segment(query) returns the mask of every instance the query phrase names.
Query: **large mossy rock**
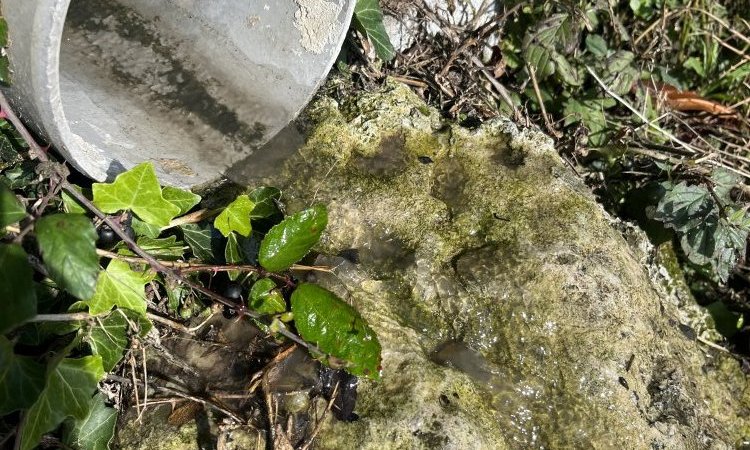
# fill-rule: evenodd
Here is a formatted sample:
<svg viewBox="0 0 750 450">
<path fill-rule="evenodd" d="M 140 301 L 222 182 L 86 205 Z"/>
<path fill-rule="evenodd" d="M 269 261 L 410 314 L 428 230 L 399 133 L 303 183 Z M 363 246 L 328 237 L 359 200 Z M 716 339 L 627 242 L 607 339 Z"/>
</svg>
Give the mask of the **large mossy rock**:
<svg viewBox="0 0 750 450">
<path fill-rule="evenodd" d="M 315 445 L 320 449 L 370 449 L 635 448 L 652 449 L 733 448 L 749 435 L 750 390 L 735 361 L 697 342 L 690 328 L 679 322 L 676 302 L 644 266 L 649 255 L 626 241 L 582 183 L 561 160 L 547 137 L 500 120 L 472 130 L 445 123 L 405 87 L 388 84 L 383 92 L 364 95 L 342 106 L 329 99 L 320 100 L 309 112 L 310 136 L 298 155 L 288 162 L 280 180 L 292 212 L 315 202 L 328 203 L 330 221 L 320 252 L 344 257 L 319 259 L 338 266 L 336 276 L 320 276 L 318 281 L 350 301 L 374 327 L 383 346 L 382 382 L 361 381 L 356 411 L 360 419 L 350 423 L 328 420 Z M 279 185 L 279 176 L 267 181 Z"/>
</svg>

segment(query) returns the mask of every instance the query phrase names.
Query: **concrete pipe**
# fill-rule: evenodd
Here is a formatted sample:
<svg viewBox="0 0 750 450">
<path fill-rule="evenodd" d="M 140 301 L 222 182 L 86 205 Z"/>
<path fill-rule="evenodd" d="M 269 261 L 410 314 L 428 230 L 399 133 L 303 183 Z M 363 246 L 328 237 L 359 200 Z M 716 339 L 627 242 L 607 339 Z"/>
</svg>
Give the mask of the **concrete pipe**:
<svg viewBox="0 0 750 450">
<path fill-rule="evenodd" d="M 348 29 L 356 0 L 2 0 L 2 13 L 8 23 L 12 85 L 5 90 L 16 110 L 76 167 L 96 180 L 110 179 L 122 171 L 144 161 L 152 161 L 163 182 L 180 186 L 196 186 L 215 179 L 238 160 L 244 159 L 290 122 L 310 99 L 331 68 Z"/>
</svg>

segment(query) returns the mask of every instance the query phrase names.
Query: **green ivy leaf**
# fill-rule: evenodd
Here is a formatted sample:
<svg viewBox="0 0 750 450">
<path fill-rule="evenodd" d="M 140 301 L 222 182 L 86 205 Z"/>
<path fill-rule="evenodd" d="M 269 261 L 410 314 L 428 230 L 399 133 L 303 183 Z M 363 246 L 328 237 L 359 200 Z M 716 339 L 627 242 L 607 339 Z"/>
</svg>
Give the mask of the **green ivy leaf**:
<svg viewBox="0 0 750 450">
<path fill-rule="evenodd" d="M 122 358 L 124 350 L 128 343 L 128 331 L 129 327 L 127 319 L 122 312 L 115 311 L 105 318 L 99 319 L 97 323 L 89 328 L 84 339 L 89 345 L 93 354 L 101 356 L 102 360 L 102 365 L 105 372 L 110 372 L 115 368 Z"/>
<path fill-rule="evenodd" d="M 241 264 L 244 260 L 242 252 L 238 243 L 237 236 L 235 233 L 230 233 L 226 244 L 224 256 L 227 264 Z M 230 280 L 236 280 L 241 275 L 241 271 L 229 271 L 228 274 Z"/>
<path fill-rule="evenodd" d="M 378 0 L 357 0 L 354 12 L 354 24 L 357 29 L 366 36 L 374 46 L 377 56 L 384 61 L 390 61 L 395 57 L 396 53 L 383 24 L 383 15 Z"/>
<path fill-rule="evenodd" d="M 16 410 L 28 408 L 36 401 L 44 386 L 45 376 L 45 367 L 30 357 L 18 356 L 13 351 L 13 346 L 8 339 L 0 335 L 0 417 Z"/>
<path fill-rule="evenodd" d="M 220 231 L 225 237 L 229 236 L 232 231 L 236 232 L 240 235 L 245 237 L 249 236 L 252 229 L 250 217 L 255 205 L 248 195 L 240 195 L 221 212 L 214 220 L 214 227 Z"/>
<path fill-rule="evenodd" d="M 4 227 L 11 224 L 16 223 L 26 217 L 26 210 L 23 205 L 19 202 L 14 193 L 3 184 L 0 182 L 0 227 Z"/>
<path fill-rule="evenodd" d="M 269 278 L 263 278 L 254 283 L 250 291 L 248 301 L 248 306 L 253 310 L 261 314 L 274 314 L 281 313 L 286 311 L 286 303 L 282 295 L 279 291 L 275 282 Z"/>
<path fill-rule="evenodd" d="M 318 241 L 327 224 L 327 211 L 325 205 L 317 205 L 286 218 L 280 223 L 271 228 L 262 241 L 259 253 L 259 262 L 262 267 L 272 272 L 285 270 L 304 257 Z"/>
<path fill-rule="evenodd" d="M 190 211 L 190 210 L 202 200 L 200 196 L 191 192 L 170 186 L 167 186 L 162 189 L 162 194 L 165 200 L 166 200 L 181 209 L 177 215 L 183 215 Z"/>
<path fill-rule="evenodd" d="M 200 260 L 209 263 L 218 261 L 217 254 L 221 255 L 221 241 L 218 234 L 214 232 L 214 228 L 209 224 L 202 225 L 194 224 L 180 225 L 185 241 L 191 249 L 194 256 Z"/>
<path fill-rule="evenodd" d="M 153 166 L 149 161 L 138 165 L 131 169 L 117 176 L 114 182 L 110 184 L 96 183 L 92 185 L 94 202 L 104 213 L 114 213 L 124 210 L 130 210 L 146 223 L 162 227 L 167 226 L 172 219 L 180 213 L 180 207 L 168 201 L 163 197 L 161 188 L 158 182 Z"/>
<path fill-rule="evenodd" d="M 28 262 L 27 255 L 20 245 L 12 244 L 0 244 L 0 333 L 4 333 L 33 317 L 37 311 L 37 299 L 33 279 L 33 272 Z"/>
<path fill-rule="evenodd" d="M 140 314 L 145 315 L 147 307 L 145 293 L 145 284 L 150 281 L 151 277 L 131 270 L 127 263 L 119 260 L 112 260 L 104 271 L 100 273 L 95 293 L 91 299 L 85 302 L 89 307 L 89 313 L 93 315 L 109 312 L 114 306 L 131 310 Z"/>
<path fill-rule="evenodd" d="M 35 228 L 38 244 L 50 276 L 60 288 L 64 289 L 76 297 L 83 300 L 90 298 L 94 293 L 99 266 L 95 243 L 97 239 L 97 233 L 89 219 L 83 215 L 75 214 L 55 214 L 40 218 L 36 223 Z"/>
<path fill-rule="evenodd" d="M 142 236 L 137 239 L 137 243 L 139 247 L 151 255 L 159 259 L 172 261 L 180 259 L 184 255 L 186 248 L 185 243 L 178 241 L 176 236 L 172 235 L 165 238 L 154 239 L 146 236 Z M 119 253 L 132 256 L 135 255 L 129 248 L 123 248 Z"/>
<path fill-rule="evenodd" d="M 101 356 L 90 356 L 78 359 L 64 359 L 53 369 L 49 371 L 44 389 L 36 401 L 27 412 L 20 434 L 20 450 L 31 450 L 35 448 L 44 434 L 54 429 L 68 417 L 72 417 L 79 420 L 84 420 L 89 413 L 91 406 L 91 397 L 104 373 Z"/>
<path fill-rule="evenodd" d="M 355 309 L 329 291 L 316 285 L 304 283 L 298 286 L 291 296 L 291 305 L 296 327 L 302 338 L 316 345 L 320 350 L 343 361 L 348 371 L 355 375 L 378 379 L 380 375 L 381 347 L 375 333 Z"/>
<path fill-rule="evenodd" d="M 250 200 L 255 204 L 250 216 L 251 220 L 265 219 L 280 213 L 277 202 L 280 201 L 281 196 L 281 192 L 279 189 L 272 187 L 261 187 L 252 191 L 249 195 Z"/>
<path fill-rule="evenodd" d="M 131 226 L 133 230 L 137 236 L 144 236 L 152 239 L 156 239 L 161 233 L 161 227 L 153 225 L 147 223 L 142 221 L 136 217 L 131 217 Z"/>
<path fill-rule="evenodd" d="M 79 214 L 84 215 L 88 213 L 88 210 L 73 197 L 70 194 L 63 190 L 61 192 L 61 196 L 65 212 L 72 214 Z M 73 188 L 79 192 L 83 193 L 83 189 L 81 187 L 74 185 Z"/>
<path fill-rule="evenodd" d="M 65 440 L 66 444 L 75 448 L 83 450 L 108 450 L 110 443 L 114 437 L 116 423 L 117 421 L 117 410 L 106 406 L 105 402 L 105 398 L 103 394 L 97 393 L 91 400 L 88 413 L 84 419 L 74 421 L 65 434 Z"/>
</svg>

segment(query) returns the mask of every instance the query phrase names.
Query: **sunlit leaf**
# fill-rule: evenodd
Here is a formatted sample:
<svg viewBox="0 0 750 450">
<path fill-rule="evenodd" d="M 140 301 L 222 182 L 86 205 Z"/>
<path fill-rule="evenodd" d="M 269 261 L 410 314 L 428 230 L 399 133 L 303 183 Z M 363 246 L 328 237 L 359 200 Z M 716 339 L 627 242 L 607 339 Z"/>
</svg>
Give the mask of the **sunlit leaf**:
<svg viewBox="0 0 750 450">
<path fill-rule="evenodd" d="M 94 315 L 110 311 L 114 306 L 131 310 L 142 314 L 146 314 L 145 284 L 151 280 L 150 276 L 132 270 L 127 263 L 119 260 L 112 260 L 104 271 L 100 273 L 94 296 L 85 303 L 89 306 L 89 312 Z"/>
<path fill-rule="evenodd" d="M 378 0 L 357 0 L 354 13 L 354 23 L 358 30 L 366 36 L 374 46 L 377 56 L 384 61 L 390 61 L 395 57 L 396 53 L 383 24 L 383 15 Z"/>
<path fill-rule="evenodd" d="M 261 243 L 259 255 L 259 262 L 264 269 L 274 272 L 285 270 L 305 256 L 319 240 L 327 224 L 327 211 L 324 205 L 317 205 L 286 218 L 280 223 L 271 228 Z"/>
<path fill-rule="evenodd" d="M 26 209 L 18 200 L 12 191 L 5 186 L 4 184 L 0 183 L 0 227 L 4 227 L 11 224 L 18 222 L 26 216 Z"/>
<path fill-rule="evenodd" d="M 171 220 L 180 213 L 180 208 L 164 198 L 152 164 L 147 162 L 138 165 L 131 169 L 117 176 L 112 184 L 94 183 L 92 187 L 94 202 L 104 213 L 114 213 L 124 210 L 130 210 L 146 223 L 162 227 L 167 226 Z"/>
<path fill-rule="evenodd" d="M 73 214 L 80 214 L 85 215 L 88 211 L 81 203 L 67 192 L 63 190 L 61 192 L 61 196 L 65 212 Z M 77 191 L 83 193 L 83 189 L 78 186 L 73 186 Z"/>
<path fill-rule="evenodd" d="M 188 212 L 201 201 L 201 197 L 198 195 L 191 192 L 170 186 L 167 186 L 162 189 L 162 194 L 165 199 L 179 208 L 180 208 L 178 215 L 182 215 Z"/>
<path fill-rule="evenodd" d="M 47 374 L 46 385 L 36 401 L 27 412 L 20 434 L 20 450 L 30 450 L 35 448 L 44 434 L 54 429 L 68 417 L 72 417 L 79 420 L 84 420 L 89 413 L 91 406 L 91 398 L 99 381 L 104 375 L 100 356 L 90 356 L 78 359 L 64 359 Z"/>
<path fill-rule="evenodd" d="M 250 291 L 248 301 L 248 306 L 253 310 L 261 314 L 276 314 L 286 311 L 286 303 L 282 294 L 277 288 L 276 282 L 269 278 L 263 278 L 254 283 Z"/>
<path fill-rule="evenodd" d="M 378 379 L 380 375 L 381 347 L 375 333 L 354 308 L 329 291 L 316 285 L 303 283 L 298 286 L 291 296 L 291 306 L 297 330 L 302 338 L 314 344 L 322 351 L 342 361 L 347 371 L 355 375 Z"/>
<path fill-rule="evenodd" d="M 84 300 L 90 298 L 94 293 L 99 266 L 95 245 L 98 235 L 91 222 L 87 217 L 77 214 L 55 214 L 40 218 L 36 223 L 35 228 L 37 241 L 45 263 L 50 276 L 59 286 L 78 298 Z"/>
<path fill-rule="evenodd" d="M 137 243 L 140 248 L 158 259 L 170 261 L 180 259 L 183 255 L 187 247 L 182 241 L 178 241 L 176 236 L 172 235 L 165 238 L 154 239 L 146 236 L 142 236 L 137 239 Z M 121 254 L 134 256 L 134 253 L 130 250 L 125 248 L 120 251 Z"/>
<path fill-rule="evenodd" d="M 235 233 L 231 233 L 228 238 L 225 249 L 225 260 L 227 264 L 241 264 L 244 260 L 242 252 L 238 243 L 237 236 Z M 235 280 L 241 275 L 241 271 L 229 271 L 228 274 L 230 280 Z"/>
<path fill-rule="evenodd" d="M 716 207 L 708 191 L 704 186 L 692 185 L 683 182 L 673 186 L 670 184 L 663 197 L 659 202 L 655 211 L 654 218 L 665 223 L 665 225 L 678 231 L 686 231 L 693 228 L 705 219 Z M 694 236 L 694 240 L 699 237 Z"/>
<path fill-rule="evenodd" d="M 0 416 L 16 410 L 28 408 L 36 401 L 44 386 L 45 378 L 45 367 L 30 357 L 16 355 L 13 351 L 13 346 L 8 339 L 0 334 Z"/>
<path fill-rule="evenodd" d="M 147 223 L 142 221 L 136 217 L 132 217 L 131 222 L 131 226 L 136 235 L 140 236 L 144 236 L 153 239 L 157 238 L 161 233 L 161 227 L 153 225 Z"/>
<path fill-rule="evenodd" d="M 91 348 L 92 354 L 102 356 L 102 365 L 105 372 L 111 372 L 122 358 L 124 350 L 128 343 L 128 330 L 129 326 L 126 318 L 122 313 L 115 311 L 108 316 L 99 320 L 88 329 L 85 339 Z"/>
<path fill-rule="evenodd" d="M 252 229 L 250 216 L 253 210 L 255 205 L 251 199 L 246 195 L 240 195 L 221 212 L 214 220 L 214 227 L 220 231 L 225 237 L 229 236 L 231 232 L 235 232 L 242 236 L 248 237 Z"/>
</svg>

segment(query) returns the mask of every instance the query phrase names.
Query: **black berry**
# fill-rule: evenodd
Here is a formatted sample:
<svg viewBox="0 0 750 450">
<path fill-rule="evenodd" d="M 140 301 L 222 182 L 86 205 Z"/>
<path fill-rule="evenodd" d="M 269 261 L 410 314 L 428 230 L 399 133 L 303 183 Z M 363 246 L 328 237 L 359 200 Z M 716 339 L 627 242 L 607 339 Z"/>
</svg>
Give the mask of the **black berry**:
<svg viewBox="0 0 750 450">
<path fill-rule="evenodd" d="M 242 285 L 235 283 L 229 283 L 225 288 L 223 293 L 224 297 L 233 300 L 237 300 L 241 298 L 242 294 Z"/>
<path fill-rule="evenodd" d="M 104 248 L 109 248 L 113 247 L 116 243 L 120 241 L 119 237 L 108 225 L 103 225 L 99 228 L 98 233 L 97 246 Z"/>
</svg>

